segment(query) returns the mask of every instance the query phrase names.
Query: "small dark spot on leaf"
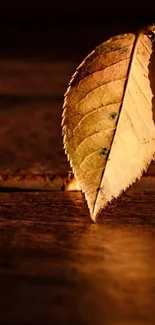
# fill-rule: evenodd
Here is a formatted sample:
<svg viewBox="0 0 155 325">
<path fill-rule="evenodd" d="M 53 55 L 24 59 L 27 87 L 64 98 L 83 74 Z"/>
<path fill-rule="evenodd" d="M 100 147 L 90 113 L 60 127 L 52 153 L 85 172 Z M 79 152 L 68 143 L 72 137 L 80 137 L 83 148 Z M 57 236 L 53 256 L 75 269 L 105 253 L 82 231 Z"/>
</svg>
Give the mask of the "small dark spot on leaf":
<svg viewBox="0 0 155 325">
<path fill-rule="evenodd" d="M 114 120 L 118 115 L 118 113 L 116 112 L 112 112 L 111 114 L 110 112 L 109 118 L 110 120 Z"/>
<path fill-rule="evenodd" d="M 102 148 L 100 152 L 100 155 L 108 155 L 110 149 L 108 148 Z"/>
</svg>

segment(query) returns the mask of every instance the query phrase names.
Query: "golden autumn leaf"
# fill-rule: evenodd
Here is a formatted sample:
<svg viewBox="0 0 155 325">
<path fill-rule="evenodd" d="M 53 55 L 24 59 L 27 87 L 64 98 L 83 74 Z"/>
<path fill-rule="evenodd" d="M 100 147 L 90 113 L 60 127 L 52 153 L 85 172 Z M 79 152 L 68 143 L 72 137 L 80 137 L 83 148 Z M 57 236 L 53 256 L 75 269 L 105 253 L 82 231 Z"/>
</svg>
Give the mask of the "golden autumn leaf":
<svg viewBox="0 0 155 325">
<path fill-rule="evenodd" d="M 142 174 L 147 168 L 155 154 L 155 126 L 153 120 L 152 106 L 153 92 L 150 81 L 150 69 L 153 46 L 152 38 L 154 34 L 154 27 L 148 27 L 148 28 L 135 34 L 133 33 L 125 34 L 113 37 L 96 48 L 82 63 L 77 69 L 70 82 L 69 87 L 65 95 L 62 124 L 64 143 L 64 147 L 73 170 L 74 175 L 84 194 L 88 205 L 91 217 L 95 221 L 100 211 L 114 198 L 116 198 L 134 182 L 141 177 Z"/>
</svg>

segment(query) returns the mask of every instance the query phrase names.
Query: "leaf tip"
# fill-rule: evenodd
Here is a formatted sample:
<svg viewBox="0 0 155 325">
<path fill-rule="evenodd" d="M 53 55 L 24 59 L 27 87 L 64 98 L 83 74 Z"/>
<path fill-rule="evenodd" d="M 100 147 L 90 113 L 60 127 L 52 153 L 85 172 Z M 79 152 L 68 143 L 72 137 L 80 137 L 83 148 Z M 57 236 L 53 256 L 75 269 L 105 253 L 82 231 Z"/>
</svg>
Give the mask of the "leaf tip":
<svg viewBox="0 0 155 325">
<path fill-rule="evenodd" d="M 93 222 L 96 223 L 97 223 L 97 215 L 93 213 L 94 214 L 90 214 L 90 216 Z"/>
</svg>

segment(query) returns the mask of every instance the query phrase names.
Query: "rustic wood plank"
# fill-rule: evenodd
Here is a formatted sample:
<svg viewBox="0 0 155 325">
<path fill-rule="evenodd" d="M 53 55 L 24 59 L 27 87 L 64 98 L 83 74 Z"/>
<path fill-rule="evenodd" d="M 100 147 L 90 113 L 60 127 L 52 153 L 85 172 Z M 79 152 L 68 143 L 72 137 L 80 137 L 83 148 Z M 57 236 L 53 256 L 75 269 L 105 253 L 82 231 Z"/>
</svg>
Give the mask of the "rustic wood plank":
<svg viewBox="0 0 155 325">
<path fill-rule="evenodd" d="M 65 92 L 73 66 L 72 62 L 62 62 L 54 61 L 54 62 L 34 60 L 27 61 L 21 60 L 6 60 L 2 59 L 0 62 L 1 77 L 0 84 L 0 150 L 1 155 L 0 166 L 0 174 L 6 175 L 15 174 L 23 174 L 30 175 L 34 173 L 43 174 L 47 173 L 54 175 L 68 173 L 69 167 L 63 149 L 61 133 L 61 117 L 63 101 L 63 93 Z M 55 98 L 60 98 L 60 100 L 55 100 Z"/>
<path fill-rule="evenodd" d="M 80 191 L 67 192 L 59 191 L 23 192 L 14 191 L 16 192 L 0 192 L 0 221 L 6 222 L 10 220 L 16 220 L 16 218 L 21 220 L 55 222 L 60 223 L 60 221 L 67 222 L 67 221 L 90 222 L 89 213 L 84 197 Z M 123 218 L 129 218 L 133 216 L 139 216 L 144 217 L 150 221 L 153 225 L 155 214 L 154 204 L 155 194 L 155 178 L 149 177 L 152 179 L 146 178 L 142 178 L 141 181 L 137 182 L 117 199 L 116 199 L 103 210 L 99 219 L 99 223 L 108 219 L 108 223 L 111 218 L 113 222 L 114 217 L 120 221 Z M 147 209 L 143 209 L 147 206 Z"/>
<path fill-rule="evenodd" d="M 24 100 L 21 102 L 7 103 L 5 106 L 4 103 L 0 103 L 0 151 L 1 155 L 0 164 L 0 170 L 2 174 L 4 172 L 9 173 L 19 172 L 19 170 L 28 169 L 34 170 L 36 168 L 43 172 L 51 171 L 55 174 L 68 171 L 69 165 L 63 150 L 61 131 L 61 123 L 62 101 L 45 100 L 41 101 L 42 100 L 28 101 Z"/>
<path fill-rule="evenodd" d="M 2 96 L 6 95 L 10 96 L 10 101 L 12 96 L 16 96 L 15 99 L 13 97 L 12 100 L 17 100 L 17 96 L 22 100 L 22 96 L 33 98 L 37 97 L 42 98 L 59 98 L 63 98 L 63 95 L 67 88 L 71 76 L 76 68 L 77 63 L 70 60 L 66 61 L 55 60 L 51 61 L 45 61 L 37 59 L 30 60 L 16 59 L 0 59 L 0 69 L 1 73 L 0 78 L 0 97 L 2 103 Z"/>
<path fill-rule="evenodd" d="M 142 190 L 135 195 L 135 190 L 132 189 L 108 206 L 102 213 L 101 224 L 96 225 L 91 222 L 85 202 L 81 193 L 48 192 L 44 193 L 0 193 L 0 200 L 0 324 L 7 324 L 65 324 L 86 324 L 103 325 L 103 320 L 105 325 L 128 324 L 150 325 L 154 324 L 155 318 L 154 304 L 155 292 L 153 284 L 155 280 L 154 264 L 155 236 L 155 214 L 154 207 L 155 193 L 152 189 Z"/>
</svg>

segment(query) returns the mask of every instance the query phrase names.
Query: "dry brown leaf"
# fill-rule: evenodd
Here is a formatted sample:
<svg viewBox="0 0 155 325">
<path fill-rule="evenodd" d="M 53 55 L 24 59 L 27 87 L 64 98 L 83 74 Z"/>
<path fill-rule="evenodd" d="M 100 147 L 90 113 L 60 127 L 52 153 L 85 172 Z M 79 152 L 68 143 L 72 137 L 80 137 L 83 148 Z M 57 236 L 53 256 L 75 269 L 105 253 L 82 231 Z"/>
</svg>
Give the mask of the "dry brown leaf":
<svg viewBox="0 0 155 325">
<path fill-rule="evenodd" d="M 153 92 L 150 82 L 150 68 L 152 52 L 152 38 L 154 34 L 153 29 L 150 27 L 136 34 L 125 34 L 114 37 L 97 47 L 82 63 L 78 68 L 72 78 L 65 96 L 62 125 L 64 141 L 64 147 L 67 154 L 76 179 L 85 195 L 92 219 L 95 221 L 100 211 L 114 198 L 118 197 L 127 187 L 140 178 L 144 170 L 146 170 L 155 154 L 155 127 L 152 114 L 152 106 Z"/>
</svg>

